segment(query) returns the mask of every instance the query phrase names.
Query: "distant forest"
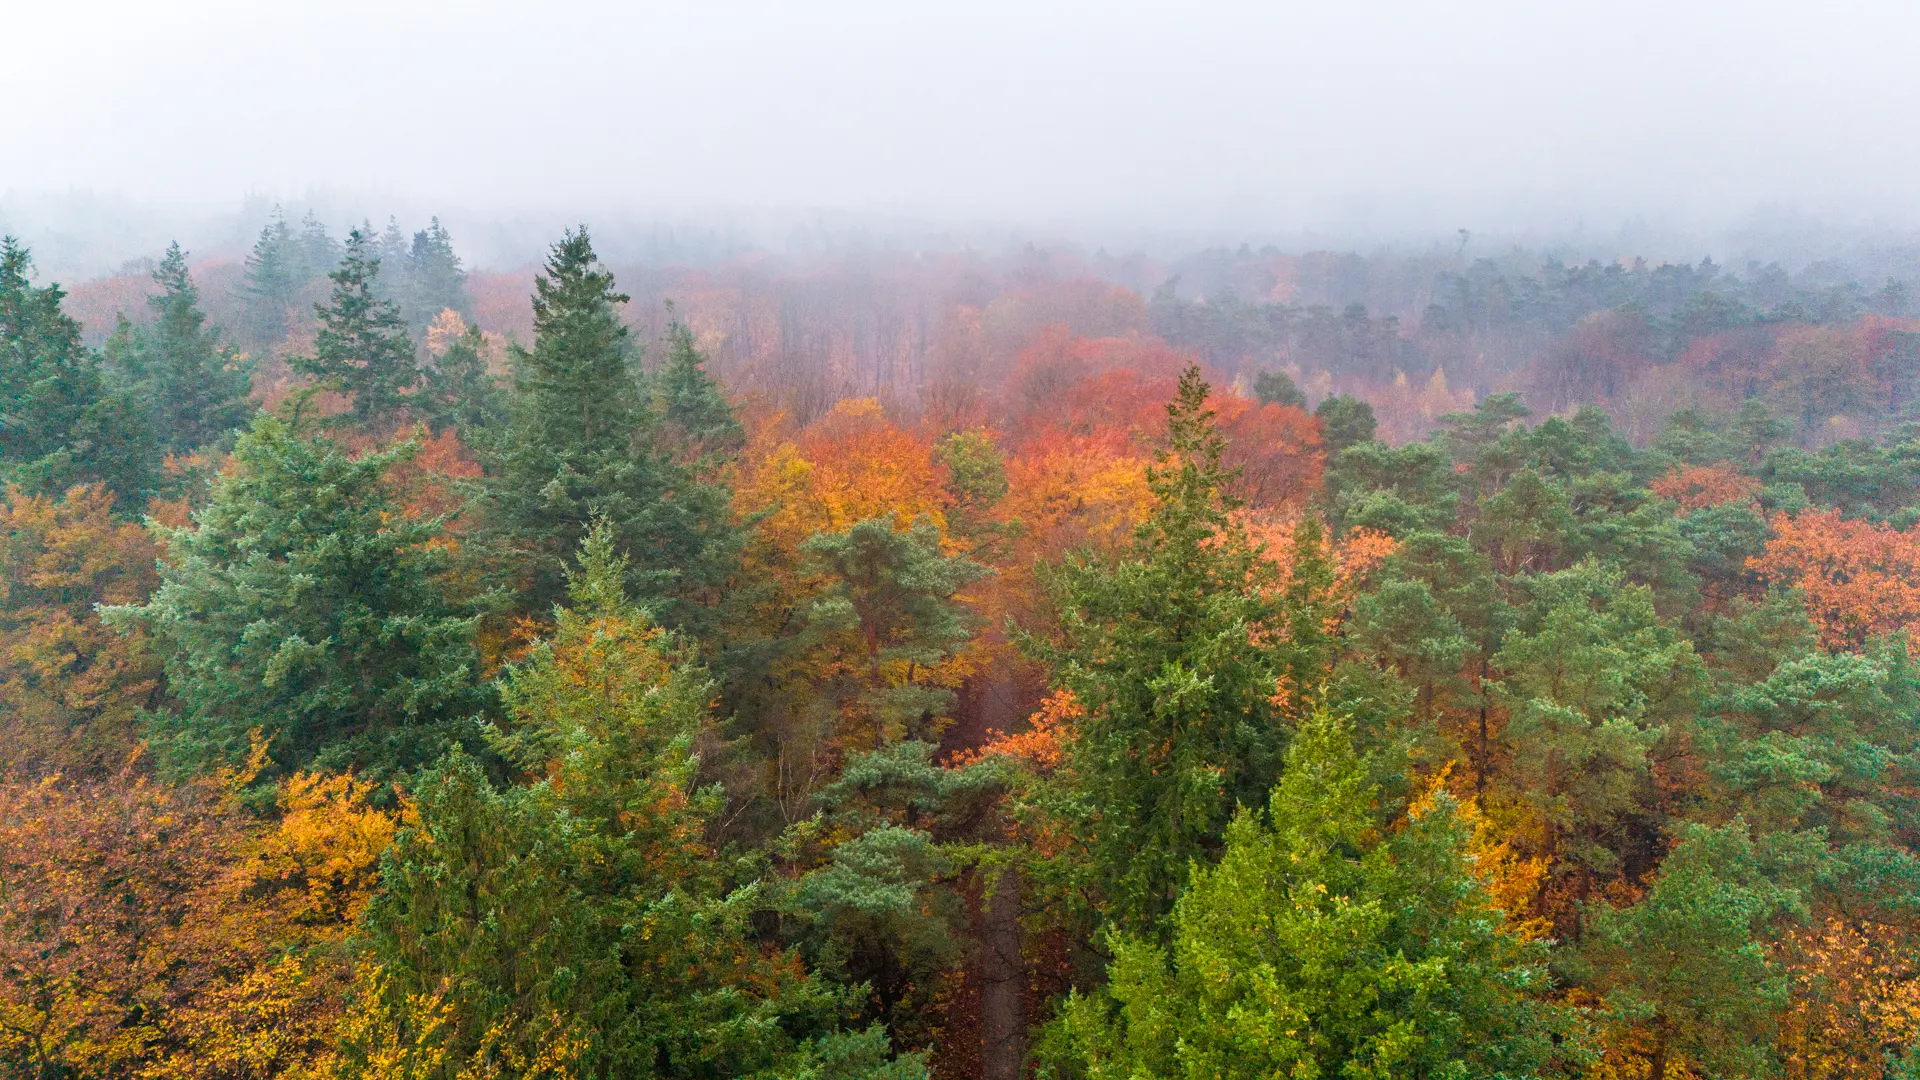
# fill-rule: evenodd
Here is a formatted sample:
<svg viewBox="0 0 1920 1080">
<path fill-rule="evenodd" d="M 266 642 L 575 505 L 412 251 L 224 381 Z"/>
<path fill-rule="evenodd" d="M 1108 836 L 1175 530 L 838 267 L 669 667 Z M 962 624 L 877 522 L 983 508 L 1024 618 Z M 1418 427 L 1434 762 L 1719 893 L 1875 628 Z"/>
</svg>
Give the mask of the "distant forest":
<svg viewBox="0 0 1920 1080">
<path fill-rule="evenodd" d="M 1287 254 L 1244 247 L 1200 252 L 1171 262 L 1027 250 L 1003 256 L 891 252 L 795 257 L 753 256 L 615 267 L 633 299 L 622 311 L 643 336 L 656 341 L 675 317 L 692 328 L 720 378 L 737 393 L 767 397 L 810 417 L 844 396 L 873 396 L 910 411 L 954 409 L 956 388 L 1003 384 L 1053 327 L 1072 337 L 1150 339 L 1190 352 L 1227 383 L 1283 371 L 1313 406 L 1335 394 L 1367 400 L 1391 442 L 1425 437 L 1443 415 L 1494 393 L 1516 392 L 1538 413 L 1598 404 L 1636 444 L 1648 442 L 1676 410 L 1729 417 L 1749 400 L 1762 401 L 1793 425 L 1795 440 L 1809 447 L 1879 436 L 1911 419 L 1920 302 L 1906 280 L 1859 281 L 1846 263 L 1824 260 L 1791 275 L 1776 265 L 1565 263 L 1515 250 L 1497 259 L 1444 255 Z M 311 305 L 324 296 L 341 241 L 309 213 L 299 222 L 276 216 L 246 256 L 197 264 L 206 310 L 249 353 L 268 358 L 311 332 Z M 532 318 L 522 272 L 466 273 L 437 218 L 415 232 L 390 223 L 378 231 L 384 295 L 402 306 L 417 336 L 441 310 L 454 311 L 500 341 L 529 339 Z M 104 341 L 121 315 L 144 319 L 151 278 L 139 270 L 72 286 L 71 305 L 94 345 Z"/>
</svg>

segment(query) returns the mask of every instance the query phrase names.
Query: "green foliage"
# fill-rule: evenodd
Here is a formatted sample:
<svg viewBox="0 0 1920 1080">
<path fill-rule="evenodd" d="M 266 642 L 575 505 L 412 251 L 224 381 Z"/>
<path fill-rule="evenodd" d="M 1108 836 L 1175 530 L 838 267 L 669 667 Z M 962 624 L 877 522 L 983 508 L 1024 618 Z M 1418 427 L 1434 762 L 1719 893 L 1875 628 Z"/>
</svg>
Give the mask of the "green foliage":
<svg viewBox="0 0 1920 1080">
<path fill-rule="evenodd" d="M 704 463 L 712 457 L 737 451 L 745 443 L 744 431 L 722 389 L 705 369 L 705 359 L 697 348 L 691 330 L 677 320 L 667 328 L 667 356 L 654 381 L 666 440 L 681 447 L 683 459 Z"/>
<path fill-rule="evenodd" d="M 141 509 L 155 488 L 158 457 L 148 412 L 130 390 L 112 390 L 105 384 L 98 356 L 80 346 L 80 325 L 61 309 L 65 294 L 56 283 L 39 288 L 30 283 L 31 254 L 11 237 L 0 238 L 0 478 L 36 493 L 59 494 L 76 485 L 98 481 L 113 491 L 122 511 Z"/>
<path fill-rule="evenodd" d="M 948 470 L 947 487 L 953 501 L 948 521 L 951 531 L 964 536 L 979 536 L 992 528 L 985 515 L 1008 491 L 1005 456 L 986 429 L 953 432 L 940 442 L 935 451 L 936 460 Z"/>
<path fill-rule="evenodd" d="M 1766 1075 L 1774 1064 L 1766 1038 L 1789 991 L 1785 975 L 1767 955 L 1766 930 L 1772 922 L 1806 916 L 1801 890 L 1793 885 L 1794 851 L 1770 851 L 1751 840 L 1743 822 L 1718 829 L 1690 827 L 1666 859 L 1645 898 L 1628 909 L 1602 905 L 1593 912 L 1584 952 L 1615 1023 L 1645 1027 L 1652 1040 L 1648 1077 L 1661 1078 L 1671 1057 L 1682 1057 L 1713 1075 Z"/>
<path fill-rule="evenodd" d="M 1286 371 L 1261 371 L 1256 375 L 1253 384 L 1255 396 L 1262 404 L 1274 404 L 1305 409 L 1306 397 Z"/>
<path fill-rule="evenodd" d="M 1323 711 L 1301 727 L 1270 801 L 1268 824 L 1244 809 L 1233 819 L 1218 866 L 1199 868 L 1173 911 L 1170 947 L 1130 933 L 1116 936 L 1105 990 L 1068 998 L 1047 1040 L 1043 1075 L 1090 1078 L 1334 1077 L 1527 1077 L 1540 1075 L 1578 1051 L 1560 1040 L 1578 1033 L 1577 1017 L 1549 1002 L 1545 944 L 1515 934 L 1475 871 L 1468 826 L 1445 795 L 1390 836 L 1382 836 L 1374 816 L 1374 797 L 1347 730 Z"/>
<path fill-rule="evenodd" d="M 877 729 L 877 742 L 938 735 L 938 722 L 949 716 L 955 699 L 952 690 L 927 680 L 973 633 L 970 616 L 955 599 L 955 592 L 987 575 L 987 569 L 963 557 L 944 555 L 938 528 L 924 519 L 901 531 L 889 517 L 858 522 L 843 533 L 817 533 L 799 546 L 809 569 L 828 582 L 808 611 L 809 628 L 818 636 L 841 639 L 842 662 L 831 665 L 841 675 L 819 689 L 826 702 L 856 711 Z"/>
<path fill-rule="evenodd" d="M 398 426 L 421 379 L 413 345 L 398 307 L 380 296 L 378 285 L 381 262 L 373 248 L 374 238 L 363 229 L 354 229 L 348 236 L 342 263 L 328 275 L 333 287 L 328 304 L 315 307 L 321 326 L 312 355 L 290 357 L 293 369 L 316 378 L 318 385 L 352 397 L 351 420 L 369 431 L 388 431 Z"/>
<path fill-rule="evenodd" d="M 1077 555 L 1046 574 L 1060 612 L 1062 635 L 1057 643 L 1028 642 L 1037 654 L 1053 664 L 1056 684 L 1073 692 L 1087 712 L 1072 750 L 1073 801 L 1089 835 L 1092 872 L 1108 920 L 1141 933 L 1160 929 L 1194 862 L 1212 857 L 1235 804 L 1256 801 L 1274 784 L 1291 718 L 1276 701 L 1277 688 L 1298 696 L 1316 691 L 1325 654 L 1324 613 L 1312 599 L 1332 579 L 1311 518 L 1299 528 L 1287 591 L 1232 521 L 1222 441 L 1205 406 L 1207 385 L 1190 366 L 1169 409 L 1168 447 L 1149 476 L 1157 504 L 1115 564 Z"/>
<path fill-rule="evenodd" d="M 465 332 L 445 350 L 423 374 L 424 387 L 416 402 L 424 420 L 437 429 L 454 428 L 467 435 L 476 434 L 504 421 L 507 407 L 504 392 L 487 366 L 484 336 L 477 326 L 469 325 Z"/>
<path fill-rule="evenodd" d="M 779 906 L 794 941 L 816 974 L 859 990 L 866 1000 L 863 1017 L 884 1024 L 904 1046 L 927 1042 L 934 1033 L 933 1014 L 947 977 L 966 956 L 969 924 L 967 905 L 959 891 L 963 872 L 978 858 L 977 839 L 1005 786 L 1004 771 L 991 761 L 957 769 L 933 765 L 934 745 L 908 740 L 850 758 L 838 779 L 815 796 L 822 813 L 790 829 L 784 845 L 804 854 L 826 837 L 838 838 L 783 896 Z"/>
<path fill-rule="evenodd" d="M 1532 601 L 1520 610 L 1520 622 L 1492 659 L 1499 678 L 1492 691 L 1511 713 L 1504 735 L 1510 753 L 1512 782 L 1548 832 L 1544 849 L 1556 859 L 1556 872 L 1586 875 L 1615 871 L 1631 834 L 1630 820 L 1649 811 L 1653 752 L 1679 720 L 1691 715 L 1704 687 L 1704 670 L 1689 641 L 1656 617 L 1649 588 L 1627 585 L 1619 571 L 1589 561 L 1568 570 L 1524 579 Z"/>
<path fill-rule="evenodd" d="M 590 531 L 553 637 L 509 673 L 504 693 L 510 723 L 500 745 L 509 757 L 542 777 L 532 784 L 495 790 L 477 761 L 458 752 L 421 776 L 414 788 L 418 824 L 402 831 L 383 863 L 384 890 L 367 915 L 368 946 L 379 971 L 370 1033 L 348 1051 L 366 1058 L 382 1048 L 426 1075 L 452 1077 L 473 1065 L 499 1061 L 516 1072 L 552 1071 L 591 1076 L 692 1077 L 763 1075 L 881 1076 L 901 1080 L 925 1075 L 916 1058 L 888 1062 L 881 1031 L 839 1033 L 839 996 L 748 940 L 759 891 L 726 892 L 699 836 L 714 801 L 694 788 L 693 738 L 704 728 L 709 682 L 625 595 L 610 525 Z M 424 997 L 437 1003 L 440 1021 L 430 1026 L 409 1025 L 409 1005 Z"/>
<path fill-rule="evenodd" d="M 464 288 L 466 273 L 452 246 L 451 236 L 436 217 L 432 218 L 428 229 L 413 232 L 410 242 L 393 222 L 382 242 L 381 262 L 387 270 L 384 293 L 403 312 L 413 335 L 419 335 L 444 311 L 451 310 L 465 316 L 469 308 Z"/>
<path fill-rule="evenodd" d="M 200 309 L 198 291 L 187 270 L 184 251 L 172 243 L 152 277 L 162 291 L 147 301 L 156 314 L 152 330 L 134 335 L 133 345 L 119 371 L 131 390 L 147 403 L 162 448 L 181 453 L 213 444 L 244 428 L 255 409 L 248 400 L 253 365 L 219 340 L 219 331 L 206 327 L 206 317 Z"/>
<path fill-rule="evenodd" d="M 1324 443 L 1330 455 L 1373 439 L 1377 424 L 1371 405 L 1352 397 L 1335 395 L 1322 401 L 1313 414 L 1322 421 Z"/>
<path fill-rule="evenodd" d="M 743 540 L 729 519 L 729 495 L 722 486 L 700 481 L 661 436 L 664 421 L 634 361 L 628 332 L 615 306 L 627 302 L 598 262 L 584 227 L 555 243 L 533 297 L 535 347 L 513 350 L 512 421 L 492 460 L 486 495 L 488 540 L 509 560 L 523 611 L 543 612 L 561 597 L 567 561 L 596 517 L 607 520 L 617 549 L 630 560 L 627 587 L 665 626 L 705 629 Z M 705 372 L 682 363 L 674 399 L 684 405 L 711 398 L 690 385 Z M 720 422 L 709 409 L 700 423 Z"/>
<path fill-rule="evenodd" d="M 245 307 L 244 329 L 253 341 L 263 344 L 276 343 L 286 337 L 296 294 L 307 280 L 305 260 L 297 235 L 276 206 L 273 219 L 265 225 L 245 261 L 245 276 L 242 294 Z"/>
<path fill-rule="evenodd" d="M 473 719 L 488 703 L 478 678 L 474 614 L 452 595 L 440 519 L 411 517 L 398 502 L 387 472 L 414 451 L 413 443 L 355 459 L 328 439 L 302 437 L 276 418 L 261 417 L 235 447 L 232 463 L 188 528 L 162 530 L 166 546 L 159 588 L 145 605 L 114 609 L 112 617 L 145 626 L 163 658 L 177 711 L 157 716 L 152 741 L 176 772 L 195 772 L 244 759 L 251 730 L 263 732 L 275 762 L 283 768 L 356 769 L 381 780 L 438 758 L 449 747 L 473 739 Z"/>
</svg>

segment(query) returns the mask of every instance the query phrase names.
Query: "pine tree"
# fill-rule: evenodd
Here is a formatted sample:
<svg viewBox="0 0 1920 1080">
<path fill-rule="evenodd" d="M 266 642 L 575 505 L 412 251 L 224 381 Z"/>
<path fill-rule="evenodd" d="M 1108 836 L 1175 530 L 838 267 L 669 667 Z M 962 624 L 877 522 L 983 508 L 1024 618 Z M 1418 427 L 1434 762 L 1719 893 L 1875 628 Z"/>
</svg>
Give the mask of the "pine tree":
<svg viewBox="0 0 1920 1080">
<path fill-rule="evenodd" d="M 262 416 L 237 443 L 232 460 L 190 528 L 168 530 L 160 587 L 144 605 L 113 609 L 111 619 L 146 627 L 163 659 L 178 712 L 155 718 L 154 744 L 175 772 L 195 772 L 244 759 L 251 730 L 265 734 L 274 761 L 282 768 L 357 769 L 379 781 L 438 758 L 448 747 L 473 738 L 472 718 L 486 706 L 473 640 L 476 620 L 448 591 L 448 551 L 437 542 L 442 521 L 407 515 L 388 474 L 417 447 L 412 443 L 355 459 L 326 438 L 303 438 L 277 418 Z"/>
<path fill-rule="evenodd" d="M 1262 403 L 1305 408 L 1306 398 L 1286 371 L 1261 371 L 1256 375 L 1253 385 L 1256 398 Z"/>
<path fill-rule="evenodd" d="M 1213 857 L 1236 804 L 1256 803 L 1275 782 L 1291 718 L 1275 688 L 1297 701 L 1316 690 L 1326 653 L 1323 612 L 1305 599 L 1317 579 L 1330 578 L 1311 517 L 1298 530 L 1291 585 L 1284 589 L 1230 514 L 1237 507 L 1227 490 L 1232 474 L 1221 464 L 1225 447 L 1205 403 L 1209 387 L 1190 365 L 1168 410 L 1168 444 L 1149 476 L 1156 505 L 1115 564 L 1075 556 L 1046 576 L 1060 611 L 1061 638 L 1057 645 L 1028 640 L 1035 653 L 1054 664 L 1056 685 L 1072 691 L 1087 712 L 1072 750 L 1073 804 L 1088 816 L 1092 871 L 1110 922 L 1135 931 L 1159 931 L 1193 864 Z"/>
<path fill-rule="evenodd" d="M 330 302 L 315 308 L 322 325 L 312 355 L 289 358 L 294 370 L 313 376 L 319 385 L 352 396 L 352 420 L 369 430 L 384 431 L 397 427 L 421 378 L 414 347 L 397 307 L 378 296 L 380 261 L 373 253 L 374 241 L 367 232 L 358 228 L 349 234 L 344 259 L 329 276 L 333 284 Z"/>
<path fill-rule="evenodd" d="M 729 519 L 729 496 L 724 488 L 699 481 L 659 438 L 663 419 L 632 357 L 628 331 L 615 307 L 627 301 L 596 257 L 584 226 L 555 243 L 533 297 L 535 345 L 513 352 L 512 424 L 491 468 L 489 530 L 492 541 L 510 551 L 523 611 L 546 612 L 561 594 L 566 561 L 596 515 L 609 521 L 619 550 L 629 559 L 628 588 L 665 624 L 679 628 L 702 622 L 737 557 L 741 538 Z"/>
<path fill-rule="evenodd" d="M 1598 905 L 1581 954 L 1593 987 L 1603 993 L 1614 1024 L 1643 1029 L 1648 1047 L 1647 1080 L 1664 1080 L 1677 1059 L 1712 1076 L 1768 1076 L 1778 1067 L 1767 1041 L 1779 1009 L 1789 1001 L 1790 984 L 1765 946 L 1772 925 L 1808 915 L 1793 859 L 1755 844 L 1742 821 L 1722 828 L 1688 827 L 1642 899 L 1630 907 Z"/>
<path fill-rule="evenodd" d="M 383 890 L 365 917 L 372 976 L 362 987 L 363 1020 L 345 1041 L 346 1072 L 353 1076 L 375 1053 L 412 1075 L 445 1075 L 508 1061 L 516 1074 L 570 1075 L 639 1077 L 802 1076 L 919 1080 L 926 1073 L 913 1054 L 889 1062 L 884 1031 L 834 1032 L 841 997 L 749 940 L 750 917 L 761 902 L 756 890 L 727 893 L 703 833 L 716 800 L 696 789 L 695 739 L 705 730 L 711 685 L 672 637 L 662 633 L 626 595 L 612 528 L 602 523 L 588 533 L 552 638 L 506 674 L 504 691 L 510 722 L 498 747 L 537 782 L 496 791 L 474 758 L 456 754 L 420 777 L 413 790 L 416 824 L 400 833 L 384 864 Z M 410 1023 L 423 1000 L 435 1010 L 431 1025 Z"/>
<path fill-rule="evenodd" d="M 274 344 L 284 339 L 288 331 L 296 293 L 307 279 L 307 257 L 298 238 L 276 205 L 273 218 L 262 230 L 245 262 L 245 283 L 243 287 L 246 329 L 252 341 L 261 345 Z"/>
<path fill-rule="evenodd" d="M 1452 799 L 1441 793 L 1400 830 L 1383 838 L 1375 818 L 1375 798 L 1347 731 L 1323 712 L 1302 726 L 1269 804 L 1268 823 L 1243 809 L 1228 828 L 1225 853 L 1217 866 L 1200 868 L 1174 910 L 1170 949 L 1137 935 L 1116 936 L 1106 989 L 1067 1000 L 1047 1042 L 1042 1075 L 1108 1080 L 1208 1077 L 1537 1077 L 1574 1055 L 1561 1040 L 1578 1032 L 1576 1015 L 1549 1002 L 1545 942 L 1524 940 L 1494 901 L 1470 851 L 1470 828 Z"/>
<path fill-rule="evenodd" d="M 198 306 L 198 292 L 186 268 L 184 254 L 174 242 L 152 276 L 162 291 L 147 301 L 157 318 L 141 349 L 140 388 L 153 411 L 154 423 L 163 448 L 180 452 L 210 444 L 245 425 L 253 409 L 247 398 L 250 388 L 251 367 L 231 349 L 218 344 L 218 332 L 205 327 L 206 318 Z"/>
<path fill-rule="evenodd" d="M 679 447 L 681 459 L 697 463 L 711 455 L 735 452 L 744 444 L 744 432 L 723 391 L 705 368 L 705 357 L 699 352 L 690 329 L 676 319 L 667 330 L 667 357 L 654 380 L 664 423 L 663 438 Z"/>
<path fill-rule="evenodd" d="M 402 306 L 416 335 L 444 311 L 451 310 L 464 316 L 470 313 L 465 291 L 466 272 L 453 248 L 451 237 L 436 217 L 432 218 L 428 229 L 414 232 L 402 263 L 394 264 L 405 267 L 402 279 L 405 283 Z"/>
<path fill-rule="evenodd" d="M 100 482 L 113 491 L 121 511 L 141 509 L 154 490 L 158 457 L 148 413 L 131 393 L 106 386 L 98 355 L 81 346 L 79 324 L 61 309 L 65 294 L 56 283 L 37 288 L 30 283 L 31 255 L 11 237 L 0 238 L 0 478 L 36 493 L 57 494 L 76 484 Z"/>
<path fill-rule="evenodd" d="M 817 533 L 799 546 L 811 570 L 828 581 L 824 592 L 807 613 L 819 667 L 827 674 L 816 685 L 818 703 L 830 709 L 842 726 L 838 737 L 849 745 L 878 746 L 908 738 L 935 740 L 956 699 L 953 690 L 941 684 L 940 669 L 971 636 L 970 619 L 953 594 L 988 574 L 987 568 L 962 557 L 942 554 L 939 530 L 925 519 L 902 531 L 890 517 L 859 522 L 842 533 Z"/>
<path fill-rule="evenodd" d="M 451 427 L 467 434 L 476 433 L 504 420 L 506 407 L 505 394 L 486 364 L 484 336 L 477 326 L 471 325 L 423 372 L 424 388 L 418 404 L 425 420 L 436 429 Z"/>
<path fill-rule="evenodd" d="M 344 254 L 342 245 L 332 237 L 310 208 L 303 218 L 297 240 L 291 251 L 298 253 L 297 285 L 302 286 L 325 277 L 333 271 Z"/>
</svg>

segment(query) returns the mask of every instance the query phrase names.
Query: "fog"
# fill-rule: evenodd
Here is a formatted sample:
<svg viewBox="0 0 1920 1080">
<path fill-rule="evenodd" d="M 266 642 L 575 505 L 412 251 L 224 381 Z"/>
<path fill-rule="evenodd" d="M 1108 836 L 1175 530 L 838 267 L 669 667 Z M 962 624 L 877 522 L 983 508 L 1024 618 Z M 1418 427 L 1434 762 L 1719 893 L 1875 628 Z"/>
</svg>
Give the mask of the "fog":
<svg viewBox="0 0 1920 1080">
<path fill-rule="evenodd" d="M 197 221 L 202 243 L 227 243 L 204 223 L 251 205 L 237 243 L 272 202 L 337 207 L 340 213 L 439 212 L 465 221 L 463 236 L 481 261 L 512 260 L 557 221 L 696 221 L 725 235 L 777 232 L 797 221 L 938 232 L 965 242 L 1029 230 L 1121 243 L 1160 233 L 1207 241 L 1319 235 L 1372 243 L 1494 233 L 1716 235 L 1766 221 L 1812 219 L 1841 229 L 1907 229 L 1920 220 L 1912 181 L 1920 166 L 1911 120 L 1920 99 L 1920 8 L 1904 3 L 1449 3 L 594 3 L 186 0 L 168 4 L 107 0 L 29 5 L 13 0 L 2 22 L 15 104 L 0 112 L 0 224 L 32 232 L 89 229 L 89 249 L 151 249 L 153 236 Z"/>
</svg>

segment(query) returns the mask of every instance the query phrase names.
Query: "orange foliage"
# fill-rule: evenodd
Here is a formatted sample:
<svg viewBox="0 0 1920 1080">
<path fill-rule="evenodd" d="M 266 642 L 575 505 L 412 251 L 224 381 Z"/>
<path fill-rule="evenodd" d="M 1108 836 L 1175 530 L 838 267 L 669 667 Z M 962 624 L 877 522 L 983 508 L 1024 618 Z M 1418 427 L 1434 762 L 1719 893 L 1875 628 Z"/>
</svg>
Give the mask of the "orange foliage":
<svg viewBox="0 0 1920 1080">
<path fill-rule="evenodd" d="M 407 515 L 419 518 L 456 515 L 466 499 L 459 489 L 459 481 L 478 479 L 482 474 L 482 468 L 451 427 L 436 434 L 427 433 L 424 427 L 411 433 L 403 433 L 397 441 L 418 440 L 418 449 L 411 457 L 396 464 L 389 473 L 389 480 L 395 485 Z M 450 523 L 450 528 L 457 528 L 458 521 Z"/>
<path fill-rule="evenodd" d="M 1532 914 L 1536 900 L 1548 876 L 1549 859 L 1523 856 L 1516 848 L 1510 835 L 1481 811 L 1477 798 L 1451 791 L 1456 815 L 1472 829 L 1469 849 L 1475 874 L 1482 881 L 1497 906 L 1509 916 L 1508 931 L 1528 940 L 1545 937 L 1552 929 L 1551 920 Z M 1415 821 L 1432 811 L 1436 797 L 1450 788 L 1452 763 L 1445 764 L 1409 806 L 1408 817 Z"/>
<path fill-rule="evenodd" d="M 280 823 L 262 830 L 232 803 L 225 786 L 249 781 L 252 771 L 174 788 L 128 771 L 97 782 L 54 778 L 0 783 L 0 929 L 0 1057 L 33 1062 L 42 1075 L 212 1077 L 279 1075 L 327 1051 L 350 976 L 344 944 L 377 880 L 377 860 L 393 830 L 393 821 L 366 806 L 367 789 L 348 780 L 295 777 L 283 791 Z"/>
<path fill-rule="evenodd" d="M 799 544 L 818 531 L 841 531 L 860 521 L 891 516 L 901 528 L 924 516 L 943 529 L 951 498 L 945 486 L 946 469 L 935 461 L 932 443 L 889 422 L 873 398 L 842 401 L 793 441 L 782 441 L 768 448 L 764 432 L 778 432 L 783 413 L 760 418 L 734 500 L 742 517 L 760 515 L 760 539 L 790 561 Z"/>
<path fill-rule="evenodd" d="M 1078 720 L 1085 718 L 1085 709 L 1070 690 L 1060 689 L 1049 695 L 1029 719 L 1027 731 L 1010 734 L 995 729 L 989 730 L 987 741 L 976 750 L 961 752 L 953 756 L 952 763 L 957 768 L 992 757 L 1004 757 L 1025 763 L 1041 773 L 1050 773 L 1062 764 L 1068 747 L 1076 737 Z"/>
<path fill-rule="evenodd" d="M 1749 560 L 1749 566 L 1768 581 L 1802 589 L 1823 645 L 1832 650 L 1860 650 L 1873 638 L 1906 631 L 1920 616 L 1920 537 L 1882 524 L 1842 519 L 1837 511 L 1806 510 L 1796 515 L 1777 514 L 1770 522 L 1775 533 L 1762 554 Z M 1909 651 L 1915 651 L 1917 644 L 1909 634 Z"/>
<path fill-rule="evenodd" d="M 151 705 L 159 686 L 159 665 L 146 652 L 143 635 L 124 636 L 102 625 L 95 606 L 142 602 L 157 584 L 155 546 L 143 526 L 113 519 L 111 494 L 99 487 L 76 487 L 59 500 L 9 489 L 0 505 L 0 772 L 10 766 L 101 767 L 132 750 L 137 712 Z"/>
<path fill-rule="evenodd" d="M 1207 403 L 1216 413 L 1216 426 L 1227 442 L 1225 465 L 1240 470 L 1233 492 L 1253 508 L 1299 508 L 1320 486 L 1325 462 L 1320 422 L 1296 407 L 1261 403 L 1234 395 L 1214 394 Z"/>
<path fill-rule="evenodd" d="M 1651 488 L 1656 495 L 1676 501 L 1682 510 L 1692 510 L 1729 503 L 1751 501 L 1761 488 L 1758 481 L 1741 473 L 1736 466 L 1727 461 L 1711 465 L 1676 467 L 1652 483 Z"/>
<path fill-rule="evenodd" d="M 1321 529 L 1320 553 L 1332 562 L 1334 573 L 1331 595 L 1322 599 L 1346 599 L 1365 579 L 1366 575 L 1383 563 L 1397 548 L 1397 541 L 1387 534 L 1368 529 L 1352 529 L 1336 543 Z M 1298 519 L 1275 519 L 1243 514 L 1238 517 L 1260 557 L 1279 568 L 1278 588 L 1286 589 L 1292 582 L 1292 563 L 1297 550 L 1296 532 Z"/>
<path fill-rule="evenodd" d="M 1885 1074 L 1886 1047 L 1912 1047 L 1920 1036 L 1920 968 L 1914 961 L 1913 942 L 1894 928 L 1874 923 L 1852 923 L 1830 917 L 1823 926 L 1790 931 L 1780 948 L 1793 982 L 1792 1002 L 1781 1016 L 1777 1045 L 1786 1066 L 1784 1075 L 1795 1080 L 1877 1080 Z"/>
</svg>

